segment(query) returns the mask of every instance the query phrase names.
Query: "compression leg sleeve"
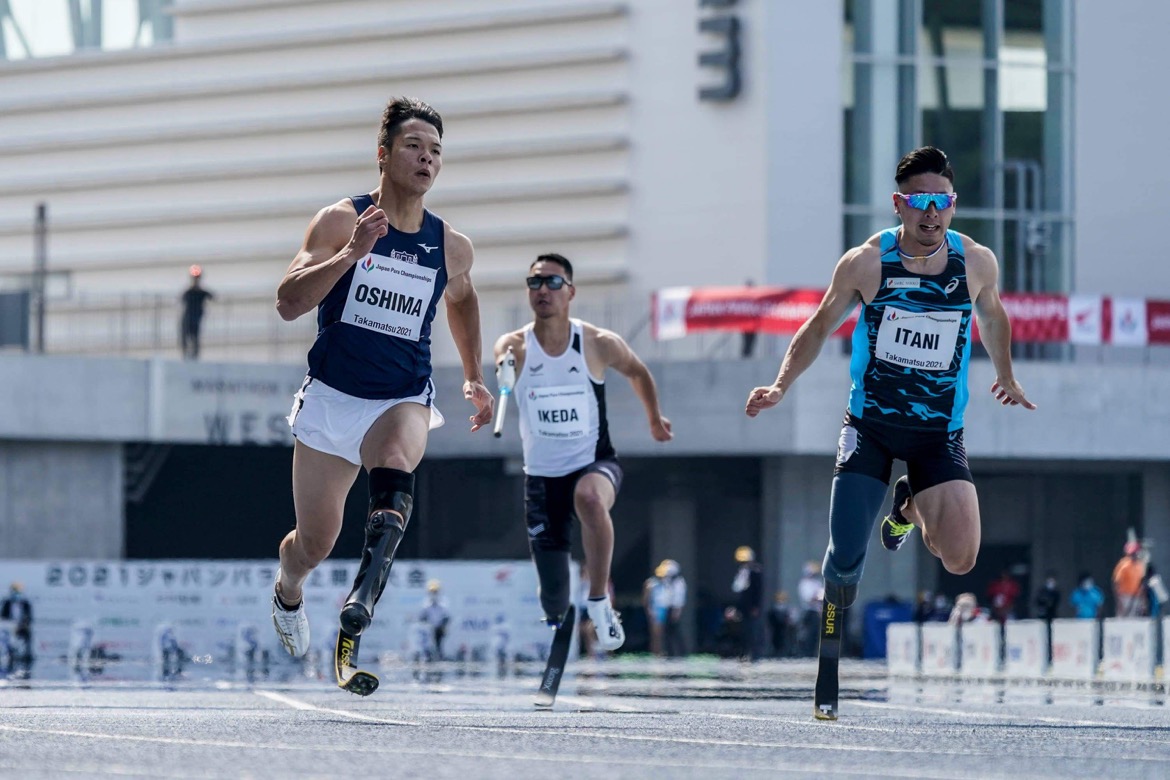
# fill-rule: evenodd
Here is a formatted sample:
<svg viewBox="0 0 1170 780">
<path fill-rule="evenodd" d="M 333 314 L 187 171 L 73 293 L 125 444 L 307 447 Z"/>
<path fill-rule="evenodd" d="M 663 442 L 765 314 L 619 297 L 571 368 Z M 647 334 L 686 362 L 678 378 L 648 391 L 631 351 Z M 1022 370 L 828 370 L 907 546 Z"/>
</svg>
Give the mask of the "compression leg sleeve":
<svg viewBox="0 0 1170 780">
<path fill-rule="evenodd" d="M 874 523 L 885 499 L 887 487 L 881 480 L 861 474 L 845 472 L 836 475 L 833 482 L 830 507 L 830 541 L 823 565 L 826 600 L 843 609 L 852 606 L 863 571 L 867 547 Z"/>
</svg>

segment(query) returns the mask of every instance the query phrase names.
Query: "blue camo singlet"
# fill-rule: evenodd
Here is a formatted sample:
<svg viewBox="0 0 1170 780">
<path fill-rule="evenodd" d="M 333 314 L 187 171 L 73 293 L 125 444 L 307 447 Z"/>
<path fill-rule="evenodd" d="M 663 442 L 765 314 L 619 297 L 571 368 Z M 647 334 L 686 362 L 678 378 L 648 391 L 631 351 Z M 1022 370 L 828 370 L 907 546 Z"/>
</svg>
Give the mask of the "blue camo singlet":
<svg viewBox="0 0 1170 780">
<path fill-rule="evenodd" d="M 422 225 L 417 233 L 403 233 L 390 226 L 387 234 L 376 242 L 370 255 L 346 271 L 318 306 L 318 336 L 308 355 L 308 375 L 350 396 L 376 400 L 411 397 L 422 393 L 431 375 L 431 325 L 447 282 L 444 243 L 444 220 L 425 209 Z M 373 203 L 369 194 L 351 198 L 358 215 Z"/>
<path fill-rule="evenodd" d="M 962 428 L 968 397 L 967 377 L 971 348 L 969 332 L 972 304 L 967 284 L 964 250 L 960 234 L 947 230 L 947 266 L 939 275 L 921 275 L 906 269 L 896 247 L 897 227 L 881 232 L 881 285 L 872 302 L 864 303 L 852 337 L 850 414 L 855 418 L 918 429 L 954 431 Z"/>
</svg>

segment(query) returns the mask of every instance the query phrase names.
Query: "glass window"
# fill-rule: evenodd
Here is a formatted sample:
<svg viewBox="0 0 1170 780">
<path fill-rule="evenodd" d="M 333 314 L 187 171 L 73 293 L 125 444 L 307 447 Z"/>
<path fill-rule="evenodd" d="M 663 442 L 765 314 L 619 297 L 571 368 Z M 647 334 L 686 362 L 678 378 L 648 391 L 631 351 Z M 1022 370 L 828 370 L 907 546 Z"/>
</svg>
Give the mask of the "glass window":
<svg viewBox="0 0 1170 780">
<path fill-rule="evenodd" d="M 851 244 L 889 223 L 887 200 L 894 166 L 902 153 L 927 143 L 947 151 L 955 170 L 955 187 L 961 197 L 954 227 L 992 248 L 1001 260 L 1005 290 L 1066 291 L 1071 263 L 1072 203 L 1069 183 L 1064 180 L 1071 152 L 1071 0 L 847 0 L 845 41 L 850 60 L 846 63 L 845 150 L 846 235 Z"/>
</svg>

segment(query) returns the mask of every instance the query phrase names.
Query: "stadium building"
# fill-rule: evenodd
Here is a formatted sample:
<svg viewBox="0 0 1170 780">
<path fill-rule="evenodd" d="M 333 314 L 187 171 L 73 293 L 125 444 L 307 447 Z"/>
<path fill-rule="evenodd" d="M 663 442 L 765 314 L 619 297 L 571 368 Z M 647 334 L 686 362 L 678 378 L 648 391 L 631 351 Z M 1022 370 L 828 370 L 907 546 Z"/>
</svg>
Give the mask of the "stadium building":
<svg viewBox="0 0 1170 780">
<path fill-rule="evenodd" d="M 653 339 L 651 294 L 666 287 L 777 286 L 823 290 L 842 251 L 892 223 L 893 167 L 903 152 L 927 142 L 947 150 L 955 164 L 959 209 L 954 226 L 997 251 L 1003 291 L 1087 301 L 1099 336 L 1017 346 L 1015 371 L 1040 410 L 999 409 L 987 391 L 995 376 L 987 360 L 973 362 L 966 442 L 981 498 L 984 543 L 978 567 L 960 584 L 918 544 L 892 557 L 873 544 L 861 599 L 910 598 L 921 589 L 978 591 L 1009 567 L 1032 593 L 1050 568 L 1067 589 L 1082 570 L 1104 582 L 1131 527 L 1154 543 L 1153 562 L 1170 566 L 1170 465 L 1167 460 L 1170 360 L 1153 333 L 1170 322 L 1146 321 L 1142 338 L 1124 340 L 1103 320 L 1133 301 L 1170 299 L 1170 275 L 1155 246 L 1170 189 L 1170 162 L 1158 153 L 1170 111 L 1160 95 L 1170 6 L 1160 0 L 835 0 L 798 3 L 785 0 L 199 0 L 76 3 L 10 0 L 0 22 L 0 359 L 0 558 L 268 558 L 293 519 L 286 415 L 316 329 L 311 316 L 286 324 L 274 312 L 275 287 L 318 208 L 373 187 L 380 112 L 390 95 L 419 95 L 444 114 L 444 168 L 427 204 L 474 240 L 485 344 L 529 318 L 522 278 L 538 252 L 558 251 L 573 259 L 579 291 L 574 314 L 622 334 L 653 369 L 677 439 L 666 446 L 651 441 L 638 402 L 620 377 L 609 377 L 610 425 L 629 475 L 616 509 L 615 586 L 629 606 L 657 560 L 675 558 L 691 584 L 690 648 L 707 641 L 729 596 L 737 545 L 754 546 L 773 590 L 794 591 L 802 563 L 824 555 L 832 462 L 848 389 L 848 355 L 835 340 L 779 408 L 752 422 L 742 412 L 749 388 L 773 379 L 787 340 L 763 335 L 753 356 L 741 357 L 739 335 L 708 333 L 666 342 Z M 518 436 L 466 433 L 455 352 L 441 320 L 434 329 L 439 401 L 450 423 L 432 435 L 404 556 L 434 558 L 525 558 Z M 200 362 L 178 359 L 178 300 L 194 263 L 212 292 Z M 365 500 L 357 490 L 336 553 L 357 555 Z"/>
</svg>

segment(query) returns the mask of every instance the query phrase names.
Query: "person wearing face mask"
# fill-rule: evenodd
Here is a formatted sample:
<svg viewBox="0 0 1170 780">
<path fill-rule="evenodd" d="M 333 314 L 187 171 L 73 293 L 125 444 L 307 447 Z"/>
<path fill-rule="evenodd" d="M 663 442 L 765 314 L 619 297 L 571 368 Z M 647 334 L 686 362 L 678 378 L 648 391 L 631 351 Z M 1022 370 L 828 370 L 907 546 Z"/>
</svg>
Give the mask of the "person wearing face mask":
<svg viewBox="0 0 1170 780">
<path fill-rule="evenodd" d="M 1103 592 L 1095 583 L 1093 577 L 1087 572 L 1082 572 L 1078 578 L 1078 586 L 1070 595 L 1070 603 L 1074 610 L 1075 616 L 1080 619 L 1096 619 L 1100 618 L 1105 599 Z"/>
<path fill-rule="evenodd" d="M 1037 592 L 1035 600 L 1038 618 L 1045 621 L 1047 637 L 1048 659 L 1051 663 L 1052 631 L 1052 622 L 1057 616 L 1061 600 L 1061 595 L 1055 575 L 1052 571 L 1048 571 L 1043 587 Z"/>
</svg>

